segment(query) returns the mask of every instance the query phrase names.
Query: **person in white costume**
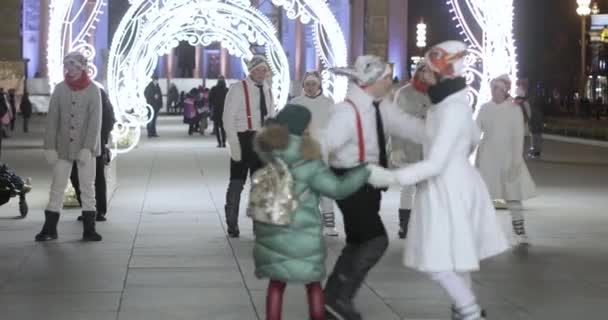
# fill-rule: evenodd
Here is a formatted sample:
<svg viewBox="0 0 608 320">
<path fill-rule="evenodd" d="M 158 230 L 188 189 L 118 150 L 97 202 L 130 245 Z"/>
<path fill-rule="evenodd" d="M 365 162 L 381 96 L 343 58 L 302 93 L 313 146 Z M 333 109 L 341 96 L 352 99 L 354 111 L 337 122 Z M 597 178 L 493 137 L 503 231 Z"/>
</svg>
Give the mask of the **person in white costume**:
<svg viewBox="0 0 608 320">
<path fill-rule="evenodd" d="M 390 92 L 392 83 L 392 67 L 380 58 L 375 56 L 361 56 L 356 59 L 354 66 L 331 69 L 335 74 L 347 76 L 351 81 L 345 101 L 332 106 L 332 111 L 325 137 L 321 141 L 323 153 L 327 154 L 332 171 L 338 176 L 342 176 L 355 168 L 365 164 L 379 164 L 370 167 L 371 173 L 370 184 L 377 182 L 376 177 L 382 177 L 388 164 L 387 143 L 386 139 L 389 135 L 404 138 L 414 135 L 422 135 L 422 121 L 402 112 L 393 102 L 393 98 L 386 98 Z M 388 246 L 388 236 L 380 215 L 380 208 L 383 190 L 366 184 L 352 195 L 336 202 L 343 216 L 346 245 L 342 251 L 329 277 L 325 287 L 326 309 L 331 316 L 338 319 L 358 320 L 363 318 L 356 309 L 353 302 L 368 273 L 382 257 Z M 388 172 L 389 181 L 394 177 Z"/>
<path fill-rule="evenodd" d="M 432 70 L 428 67 L 425 59 L 421 59 L 418 63 L 413 77 L 410 83 L 398 90 L 395 98 L 395 102 L 401 110 L 419 119 L 424 120 L 428 109 L 431 103 L 427 95 L 428 83 L 433 76 Z M 400 139 L 396 137 L 391 137 L 391 163 L 397 167 L 402 167 L 422 160 L 422 146 L 411 141 Z M 412 209 L 416 189 L 415 185 L 411 185 L 402 187 L 401 194 L 399 212 L 399 229 L 398 236 L 403 239 L 407 237 L 407 231 Z"/>
<path fill-rule="evenodd" d="M 267 118 L 274 116 L 275 108 L 271 88 L 267 80 L 270 68 L 264 56 L 255 55 L 247 63 L 249 74 L 245 79 L 230 86 L 226 96 L 222 118 L 230 153 L 230 176 L 226 194 L 225 212 L 228 235 L 232 238 L 237 238 L 241 235 L 238 225 L 241 194 L 244 188 L 248 175 L 252 176 L 263 165 L 253 148 L 253 143 L 256 133 L 262 129 Z"/>
<path fill-rule="evenodd" d="M 312 71 L 305 74 L 303 82 L 303 91 L 301 95 L 291 100 L 289 104 L 295 104 L 302 105 L 310 111 L 312 116 L 309 129 L 311 136 L 317 141 L 321 141 L 326 132 L 331 109 L 334 103 L 332 99 L 323 94 L 322 85 L 322 79 L 320 74 L 316 71 Z M 332 236 L 338 236 L 339 234 L 335 225 L 334 200 L 326 197 L 321 197 L 320 205 L 325 231 L 325 235 Z M 324 155 L 324 162 L 328 162 L 326 155 Z"/>
<path fill-rule="evenodd" d="M 483 138 L 480 144 L 477 154 L 476 164 L 488 188 L 492 199 L 501 199 L 506 201 L 512 217 L 512 225 L 516 240 L 520 244 L 529 244 L 525 231 L 522 201 L 532 198 L 535 194 L 535 184 L 531 177 L 523 157 L 525 128 L 524 113 L 521 107 L 513 102 L 508 92 L 511 84 L 508 76 L 504 75 L 497 78 L 491 82 L 492 94 L 492 101 L 482 105 L 476 121 L 483 132 Z"/>
<path fill-rule="evenodd" d="M 470 164 L 469 157 L 481 134 L 472 117 L 472 111 L 467 99 L 467 85 L 463 76 L 464 60 L 467 49 L 466 44 L 458 41 L 447 41 L 432 48 L 426 54 L 427 62 L 435 75 L 428 92 L 433 104 L 427 114 L 424 131 L 426 135 L 421 139 L 411 138 L 423 145 L 424 160 L 396 171 L 395 178 L 401 186 L 417 184 L 417 191 L 405 249 L 404 265 L 426 273 L 444 289 L 453 302 L 453 320 L 475 320 L 484 319 L 484 314 L 471 287 L 470 272 L 479 270 L 481 260 L 497 255 L 507 250 L 509 246 L 497 220 L 494 208 L 487 189 L 478 171 Z"/>
</svg>

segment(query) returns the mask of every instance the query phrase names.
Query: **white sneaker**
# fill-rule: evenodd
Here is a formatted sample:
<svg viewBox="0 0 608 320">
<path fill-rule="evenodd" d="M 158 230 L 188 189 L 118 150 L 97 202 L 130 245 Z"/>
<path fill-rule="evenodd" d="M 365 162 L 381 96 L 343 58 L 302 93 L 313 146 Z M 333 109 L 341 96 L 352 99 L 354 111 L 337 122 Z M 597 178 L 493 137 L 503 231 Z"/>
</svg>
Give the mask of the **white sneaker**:
<svg viewBox="0 0 608 320">
<path fill-rule="evenodd" d="M 327 236 L 337 237 L 339 234 L 338 230 L 334 227 L 325 227 L 324 230 L 324 235 Z"/>
</svg>

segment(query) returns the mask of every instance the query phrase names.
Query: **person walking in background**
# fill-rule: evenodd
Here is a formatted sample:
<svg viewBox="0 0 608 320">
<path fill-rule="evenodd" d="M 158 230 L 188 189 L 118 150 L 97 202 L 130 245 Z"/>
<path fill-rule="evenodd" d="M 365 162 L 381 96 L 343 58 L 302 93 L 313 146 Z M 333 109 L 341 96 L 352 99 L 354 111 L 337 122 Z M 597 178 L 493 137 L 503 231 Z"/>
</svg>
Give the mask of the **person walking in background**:
<svg viewBox="0 0 608 320">
<path fill-rule="evenodd" d="M 147 126 L 148 138 L 158 137 L 156 127 L 156 123 L 158 116 L 158 114 L 162 106 L 163 101 L 162 94 L 158 81 L 158 76 L 154 75 L 151 81 L 145 89 L 144 94 L 146 101 L 152 108 L 151 119 Z"/>
<path fill-rule="evenodd" d="M 17 114 L 16 102 L 15 89 L 9 89 L 8 92 L 8 99 L 12 117 L 10 121 L 10 131 L 14 131 Z"/>
<path fill-rule="evenodd" d="M 23 132 L 26 133 L 29 131 L 29 121 L 32 115 L 33 109 L 32 103 L 30 99 L 29 98 L 29 93 L 25 90 L 20 104 L 20 108 L 21 114 L 23 118 Z"/>
<path fill-rule="evenodd" d="M 291 100 L 290 103 L 304 106 L 311 112 L 312 116 L 310 127 L 310 133 L 315 140 L 320 141 L 323 137 L 326 131 L 331 111 L 334 101 L 323 94 L 321 75 L 315 71 L 305 73 L 303 81 L 303 91 L 301 95 Z M 323 218 L 325 230 L 325 235 L 332 236 L 338 236 L 339 234 L 336 228 L 334 208 L 334 200 L 329 198 L 322 197 L 320 202 L 321 212 Z M 324 161 L 328 163 L 327 155 L 324 153 Z"/>
<path fill-rule="evenodd" d="M 430 79 L 433 75 L 425 60 L 421 59 L 418 63 L 413 78 L 409 84 L 398 90 L 395 96 L 395 102 L 402 111 L 424 121 L 427 111 L 431 104 L 430 100 L 427 94 Z M 394 166 L 400 167 L 409 165 L 422 160 L 422 146 L 411 141 L 392 137 L 391 144 L 391 161 Z M 411 185 L 402 187 L 401 194 L 399 212 L 399 230 L 398 234 L 399 238 L 406 238 L 408 227 L 413 206 L 416 189 L 416 185 Z"/>
<path fill-rule="evenodd" d="M 226 140 L 226 132 L 224 128 L 223 120 L 224 106 L 226 97 L 228 90 L 224 76 L 220 76 L 216 85 L 212 87 L 209 96 L 209 101 L 211 106 L 212 112 L 212 120 L 214 123 L 214 132 L 215 132 L 218 144 L 217 147 L 220 148 L 225 148 Z"/>
<path fill-rule="evenodd" d="M 523 109 L 511 101 L 509 91 L 512 83 L 506 74 L 491 81 L 492 100 L 481 107 L 476 121 L 482 131 L 483 135 L 477 154 L 476 164 L 488 188 L 493 200 L 505 200 L 512 217 L 512 225 L 516 243 L 527 246 L 528 240 L 525 229 L 522 201 L 532 198 L 535 194 L 535 186 L 524 159 L 523 154 L 524 150 L 525 118 Z"/>
</svg>

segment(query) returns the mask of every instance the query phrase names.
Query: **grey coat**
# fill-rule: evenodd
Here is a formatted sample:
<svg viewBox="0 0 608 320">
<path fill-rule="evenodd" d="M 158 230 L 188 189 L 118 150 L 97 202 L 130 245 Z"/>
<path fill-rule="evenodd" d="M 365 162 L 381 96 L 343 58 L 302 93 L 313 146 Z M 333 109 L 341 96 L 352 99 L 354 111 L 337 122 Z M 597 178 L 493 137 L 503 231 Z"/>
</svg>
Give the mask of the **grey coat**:
<svg viewBox="0 0 608 320">
<path fill-rule="evenodd" d="M 101 155 L 100 137 L 101 123 L 101 98 L 99 88 L 93 83 L 83 90 L 77 91 L 72 91 L 63 81 L 56 86 L 51 98 L 47 118 L 47 124 L 44 145 L 44 150 L 56 150 L 60 159 L 67 160 L 77 160 L 80 150 L 85 149 L 90 149 L 94 157 Z"/>
</svg>

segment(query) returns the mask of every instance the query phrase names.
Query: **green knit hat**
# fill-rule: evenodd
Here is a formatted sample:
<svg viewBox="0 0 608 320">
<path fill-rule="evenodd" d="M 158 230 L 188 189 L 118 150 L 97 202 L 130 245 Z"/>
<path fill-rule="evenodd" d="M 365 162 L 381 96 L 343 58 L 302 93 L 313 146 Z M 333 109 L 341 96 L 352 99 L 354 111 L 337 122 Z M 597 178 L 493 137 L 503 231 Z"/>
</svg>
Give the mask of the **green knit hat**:
<svg viewBox="0 0 608 320">
<path fill-rule="evenodd" d="M 310 111 L 306 108 L 300 105 L 292 104 L 288 104 L 275 116 L 274 122 L 280 125 L 286 126 L 290 134 L 301 136 L 304 132 L 308 126 L 311 120 L 311 115 Z"/>
</svg>

